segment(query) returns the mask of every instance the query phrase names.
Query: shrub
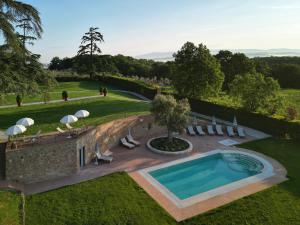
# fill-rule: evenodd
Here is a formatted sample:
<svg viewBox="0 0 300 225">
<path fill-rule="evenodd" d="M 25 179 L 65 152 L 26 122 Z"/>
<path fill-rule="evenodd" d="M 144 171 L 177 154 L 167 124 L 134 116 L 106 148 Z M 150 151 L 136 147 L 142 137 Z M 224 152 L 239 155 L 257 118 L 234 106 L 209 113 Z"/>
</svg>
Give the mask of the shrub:
<svg viewBox="0 0 300 225">
<path fill-rule="evenodd" d="M 63 91 L 62 93 L 62 97 L 66 102 L 68 99 L 68 92 L 67 91 Z"/>
<path fill-rule="evenodd" d="M 107 96 L 108 90 L 105 86 L 103 89 L 103 92 L 104 96 Z"/>
<path fill-rule="evenodd" d="M 296 119 L 298 115 L 297 109 L 293 106 L 289 106 L 288 108 L 287 106 L 286 113 L 286 117 L 285 115 L 286 120 L 291 121 Z"/>
<path fill-rule="evenodd" d="M 101 86 L 99 86 L 99 91 L 100 95 L 103 95 L 103 90 L 105 89 Z"/>
<path fill-rule="evenodd" d="M 21 95 L 17 95 L 16 97 L 16 101 L 19 108 L 20 107 L 22 102 L 22 98 Z"/>
</svg>

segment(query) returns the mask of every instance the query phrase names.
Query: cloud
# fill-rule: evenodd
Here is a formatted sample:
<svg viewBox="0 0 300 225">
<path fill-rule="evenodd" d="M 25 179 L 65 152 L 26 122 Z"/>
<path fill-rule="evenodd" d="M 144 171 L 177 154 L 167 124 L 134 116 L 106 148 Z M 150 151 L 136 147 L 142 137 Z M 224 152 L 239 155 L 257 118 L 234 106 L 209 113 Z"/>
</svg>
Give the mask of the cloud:
<svg viewBox="0 0 300 225">
<path fill-rule="evenodd" d="M 262 9 L 277 10 L 296 10 L 300 9 L 300 5 L 267 5 L 263 6 L 258 7 Z"/>
</svg>

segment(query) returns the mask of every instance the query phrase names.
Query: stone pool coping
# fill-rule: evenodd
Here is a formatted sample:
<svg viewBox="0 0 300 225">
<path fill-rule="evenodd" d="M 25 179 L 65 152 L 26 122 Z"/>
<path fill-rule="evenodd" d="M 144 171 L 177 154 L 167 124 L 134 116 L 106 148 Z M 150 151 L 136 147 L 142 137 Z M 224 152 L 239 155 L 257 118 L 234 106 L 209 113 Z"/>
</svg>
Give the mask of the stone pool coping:
<svg viewBox="0 0 300 225">
<path fill-rule="evenodd" d="M 220 194 L 204 200 L 196 202 L 192 204 L 185 207 L 180 207 L 177 205 L 160 190 L 151 182 L 144 177 L 139 171 L 128 173 L 145 191 L 167 211 L 176 221 L 181 221 L 192 217 L 229 203 L 236 200 L 263 190 L 282 182 L 288 179 L 286 177 L 287 172 L 281 164 L 275 160 L 260 153 L 244 149 L 238 148 L 228 148 L 231 150 L 237 150 L 243 153 L 254 155 L 268 161 L 272 165 L 273 169 L 273 176 L 267 178 L 253 183 L 248 184 L 244 186 L 228 192 Z"/>
</svg>

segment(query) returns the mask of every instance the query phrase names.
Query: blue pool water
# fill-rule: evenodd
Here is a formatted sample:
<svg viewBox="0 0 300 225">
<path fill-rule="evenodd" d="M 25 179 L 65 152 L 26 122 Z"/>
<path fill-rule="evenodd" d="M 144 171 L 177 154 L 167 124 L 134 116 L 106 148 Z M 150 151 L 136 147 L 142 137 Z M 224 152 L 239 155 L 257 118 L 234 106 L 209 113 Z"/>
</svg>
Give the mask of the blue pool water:
<svg viewBox="0 0 300 225">
<path fill-rule="evenodd" d="M 190 197 L 222 186 L 245 178 L 259 174 L 263 168 L 263 164 L 255 158 L 244 154 L 234 153 L 216 153 L 208 156 L 177 164 L 172 166 L 152 171 L 149 174 L 161 184 L 178 197 L 179 199 L 183 200 Z"/>
</svg>

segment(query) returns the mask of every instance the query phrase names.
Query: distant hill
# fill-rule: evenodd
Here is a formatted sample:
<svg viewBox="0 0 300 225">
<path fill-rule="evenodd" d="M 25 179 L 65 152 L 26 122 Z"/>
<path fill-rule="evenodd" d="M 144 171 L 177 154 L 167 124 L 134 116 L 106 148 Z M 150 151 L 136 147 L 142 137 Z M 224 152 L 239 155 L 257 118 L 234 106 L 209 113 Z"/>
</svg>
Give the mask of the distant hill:
<svg viewBox="0 0 300 225">
<path fill-rule="evenodd" d="M 289 49 L 282 48 L 278 49 L 269 49 L 265 50 L 255 49 L 227 49 L 235 53 L 240 52 L 245 54 L 249 57 L 252 58 L 257 57 L 261 57 L 278 56 L 276 57 L 285 56 L 295 56 L 300 57 L 300 49 Z M 174 60 L 173 56 L 174 52 L 151 52 L 153 53 L 149 53 L 137 56 L 134 58 L 143 59 L 152 59 L 152 60 L 165 62 L 166 61 L 170 61 Z M 218 53 L 220 49 L 212 49 L 211 52 L 212 54 L 216 54 Z"/>
</svg>

